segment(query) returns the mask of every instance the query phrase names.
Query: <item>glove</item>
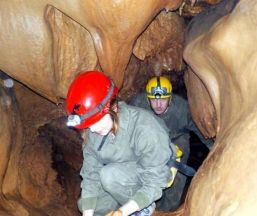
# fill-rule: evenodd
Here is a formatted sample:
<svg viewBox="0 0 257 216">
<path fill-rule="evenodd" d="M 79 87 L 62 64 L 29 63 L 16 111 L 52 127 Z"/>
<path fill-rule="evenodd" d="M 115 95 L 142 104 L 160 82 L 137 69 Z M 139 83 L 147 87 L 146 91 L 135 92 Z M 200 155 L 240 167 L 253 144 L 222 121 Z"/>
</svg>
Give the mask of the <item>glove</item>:
<svg viewBox="0 0 257 216">
<path fill-rule="evenodd" d="M 120 210 L 115 210 L 117 211 L 112 211 L 107 214 L 106 216 L 123 216 L 122 211 Z"/>
<path fill-rule="evenodd" d="M 177 173 L 177 169 L 175 167 L 171 167 L 170 170 L 172 177 L 172 179 L 167 183 L 167 187 L 171 187 L 173 183 Z M 175 147 L 176 153 L 176 161 L 180 162 L 181 160 L 181 158 L 183 154 L 180 148 L 176 145 L 175 144 L 176 149 Z"/>
</svg>

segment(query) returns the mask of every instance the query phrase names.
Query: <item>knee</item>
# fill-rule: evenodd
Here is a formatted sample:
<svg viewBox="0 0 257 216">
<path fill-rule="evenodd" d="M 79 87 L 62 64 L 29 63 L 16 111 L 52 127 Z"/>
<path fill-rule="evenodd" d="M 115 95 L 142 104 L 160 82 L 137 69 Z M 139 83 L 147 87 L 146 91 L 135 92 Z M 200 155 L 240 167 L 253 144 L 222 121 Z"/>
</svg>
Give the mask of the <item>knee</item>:
<svg viewBox="0 0 257 216">
<path fill-rule="evenodd" d="M 118 182 L 117 179 L 118 179 L 116 175 L 117 171 L 114 166 L 110 165 L 105 165 L 100 172 L 100 176 L 101 182 L 103 187 L 106 191 L 111 192 L 111 190 L 115 190 L 115 186 L 116 187 Z"/>
</svg>

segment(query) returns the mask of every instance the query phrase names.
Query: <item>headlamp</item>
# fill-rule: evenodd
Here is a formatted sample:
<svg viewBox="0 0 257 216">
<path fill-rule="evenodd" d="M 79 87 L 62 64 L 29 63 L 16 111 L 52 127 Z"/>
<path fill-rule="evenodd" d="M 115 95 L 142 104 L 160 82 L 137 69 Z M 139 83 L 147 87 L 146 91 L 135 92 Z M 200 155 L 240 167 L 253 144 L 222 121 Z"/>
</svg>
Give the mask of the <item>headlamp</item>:
<svg viewBox="0 0 257 216">
<path fill-rule="evenodd" d="M 69 126 L 73 127 L 78 125 L 81 124 L 81 119 L 79 115 L 69 115 L 68 118 L 66 125 Z"/>
<path fill-rule="evenodd" d="M 107 105 L 111 98 L 113 94 L 115 87 L 115 86 L 114 82 L 110 79 L 111 85 L 109 90 L 107 94 L 103 100 L 93 109 L 92 110 L 87 112 L 84 114 L 80 115 L 76 114 L 77 112 L 77 108 L 78 110 L 81 105 L 79 104 L 75 104 L 73 110 L 72 114 L 68 116 L 68 119 L 66 125 L 69 126 L 74 127 L 80 125 L 82 122 L 96 114 L 103 111 L 106 107 L 105 106 Z"/>
<path fill-rule="evenodd" d="M 164 95 L 168 95 L 167 90 L 167 88 L 158 86 L 156 87 L 151 88 L 151 95 L 156 96 L 154 97 L 159 98 Z"/>
</svg>

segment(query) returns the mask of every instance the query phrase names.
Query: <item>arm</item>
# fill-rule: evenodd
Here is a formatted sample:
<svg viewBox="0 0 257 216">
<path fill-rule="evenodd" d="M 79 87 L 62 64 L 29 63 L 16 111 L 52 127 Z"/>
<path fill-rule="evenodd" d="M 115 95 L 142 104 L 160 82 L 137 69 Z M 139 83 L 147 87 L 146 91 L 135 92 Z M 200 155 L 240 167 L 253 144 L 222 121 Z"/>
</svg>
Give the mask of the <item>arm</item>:
<svg viewBox="0 0 257 216">
<path fill-rule="evenodd" d="M 162 130 L 154 125 L 151 126 L 140 128 L 140 132 L 137 136 L 135 143 L 135 154 L 139 156 L 138 165 L 138 173 L 142 186 L 134 195 L 131 199 L 135 201 L 141 209 L 149 205 L 156 200 L 160 198 L 162 194 L 162 190 L 167 186 L 167 183 L 171 176 L 169 169 L 166 164 L 169 159 L 171 155 L 171 151 L 169 147 L 169 143 L 170 143 L 168 135 L 162 128 Z M 150 134 L 149 131 L 153 131 Z"/>
<path fill-rule="evenodd" d="M 105 216 L 126 216 L 130 215 L 135 212 L 140 210 L 138 205 L 134 200 L 130 200 L 119 209 L 115 211 L 112 211 Z"/>
<path fill-rule="evenodd" d="M 96 206 L 96 203 L 99 192 L 102 188 L 100 182 L 99 171 L 103 166 L 97 159 L 97 158 L 94 152 L 87 143 L 83 149 L 83 153 L 84 159 L 80 174 L 82 178 L 81 187 L 81 197 L 80 202 L 81 208 L 80 208 L 83 213 L 83 216 L 91 216 L 92 213 Z"/>
<path fill-rule="evenodd" d="M 139 157 L 137 172 L 142 184 L 141 188 L 134 194 L 129 201 L 122 206 L 118 210 L 110 212 L 107 216 L 127 216 L 146 207 L 156 200 L 161 197 L 162 191 L 167 185 L 168 181 L 171 176 L 169 169 L 166 165 L 167 161 L 170 157 L 171 153 L 169 146 L 169 139 L 167 134 L 162 131 L 152 132 L 158 134 L 155 140 L 151 134 L 151 138 L 149 138 L 149 131 L 146 135 L 144 132 L 139 135 L 140 136 L 135 144 L 135 152 Z M 160 139 L 162 137 L 165 139 Z"/>
</svg>

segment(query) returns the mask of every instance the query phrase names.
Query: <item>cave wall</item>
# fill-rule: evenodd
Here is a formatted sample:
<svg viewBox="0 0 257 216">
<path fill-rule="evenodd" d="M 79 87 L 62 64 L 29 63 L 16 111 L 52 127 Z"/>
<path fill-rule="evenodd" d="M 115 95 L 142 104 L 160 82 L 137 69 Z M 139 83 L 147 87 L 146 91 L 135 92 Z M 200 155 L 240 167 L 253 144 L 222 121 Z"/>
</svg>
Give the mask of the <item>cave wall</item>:
<svg viewBox="0 0 257 216">
<path fill-rule="evenodd" d="M 154 74 L 160 70 L 173 71 L 183 69 L 182 54 L 184 33 L 178 32 L 172 33 L 176 27 L 181 30 L 185 27 L 178 14 L 186 14 L 185 9 L 189 8 L 189 4 L 184 5 L 174 14 L 163 12 L 155 17 L 162 8 L 174 9 L 180 6 L 181 1 L 175 1 L 170 6 L 167 1 L 151 2 L 145 10 L 142 19 L 142 11 L 137 11 L 141 3 L 135 0 L 130 4 L 122 0 L 119 5 L 112 4 L 110 9 L 108 4 L 96 5 L 103 10 L 108 9 L 104 17 L 98 17 L 99 13 L 94 12 L 94 1 L 77 2 L 52 2 L 46 7 L 45 3 L 33 1 L 29 6 L 24 2 L 19 6 L 16 1 L 1 1 L 1 27 L 6 31 L 1 31 L 0 56 L 0 68 L 12 77 L 20 81 L 38 93 L 55 102 L 59 101 L 59 97 L 64 97 L 69 83 L 80 70 L 97 68 L 106 70 L 107 73 L 112 75 L 117 83 L 122 86 L 124 75 L 129 78 L 124 82 L 124 88 L 135 83 L 143 87 L 143 78 L 136 78 L 136 71 L 147 75 Z M 206 29 L 188 42 L 184 54 L 185 61 L 190 67 L 191 73 L 187 78 L 192 93 L 197 83 L 202 87 L 189 95 L 189 99 L 194 118 L 204 133 L 209 136 L 216 136 L 216 144 L 193 180 L 185 205 L 179 211 L 168 215 L 253 215 L 256 211 L 256 181 L 254 160 L 256 147 L 256 111 L 254 98 L 256 98 L 256 49 L 254 45 L 256 36 L 256 0 L 241 0 L 231 14 L 218 20 L 210 30 Z M 45 101 L 42 105 L 49 103 L 39 116 L 30 112 L 39 102 L 26 106 L 24 96 L 20 97 L 21 89 L 17 91 L 18 100 L 25 105 L 19 109 L 1 80 L 1 111 L 2 121 L 0 126 L 1 132 L 1 180 L 2 190 L 0 194 L 1 211 L 8 215 L 73 215 L 78 213 L 72 207 L 67 205 L 66 194 L 64 193 L 61 178 L 53 167 L 52 161 L 63 162 L 62 158 L 69 158 L 69 155 L 58 152 L 53 159 L 52 146 L 44 136 L 50 131 L 43 127 L 48 124 L 48 117 L 55 118 L 64 115 L 55 105 Z M 153 29 L 160 28 L 166 36 L 159 43 Z M 112 32 L 105 31 L 107 26 L 114 21 L 121 26 L 111 28 Z M 117 10 L 120 20 L 107 19 Z M 139 19 L 141 23 L 135 26 L 136 30 L 130 35 L 131 29 Z M 206 108 L 205 115 L 193 107 Z M 32 137 L 27 129 L 30 125 L 34 125 Z M 84 15 L 85 7 L 91 8 L 91 14 Z M 32 139 L 30 148 L 23 136 Z M 14 8 L 17 14 L 6 19 Z M 37 161 L 42 167 L 38 170 L 36 165 L 30 161 Z M 164 29 L 167 21 L 174 28 Z M 26 121 L 29 125 L 23 125 L 22 120 L 27 115 Z M 130 21 L 130 16 L 132 22 L 124 26 L 124 20 Z M 146 28 L 154 17 L 156 22 Z M 80 166 L 67 164 L 77 170 Z M 148 41 L 152 36 L 156 45 Z M 194 97 L 198 92 L 204 92 L 198 97 Z M 168 39 L 173 36 L 174 43 Z M 123 90 L 124 98 L 127 91 Z M 174 54 L 176 61 L 171 58 Z M 199 107 L 192 104 L 201 104 Z M 81 10 L 77 10 L 79 4 Z M 70 5 L 71 11 L 67 10 Z"/>
<path fill-rule="evenodd" d="M 254 215 L 256 211 L 257 201 L 255 195 L 257 191 L 256 176 L 256 165 L 252 162 L 257 150 L 256 109 L 255 101 L 256 95 L 256 83 L 257 79 L 256 70 L 257 66 L 256 57 L 256 46 L 253 45 L 257 35 L 256 26 L 257 1 L 252 1 L 246 0 L 238 3 L 232 13 L 218 20 L 210 30 L 189 43 L 185 50 L 184 55 L 185 59 L 192 69 L 195 74 L 204 84 L 213 103 L 216 113 L 217 118 L 216 139 L 215 145 L 193 180 L 187 198 L 185 210 L 185 215 Z"/>
</svg>

